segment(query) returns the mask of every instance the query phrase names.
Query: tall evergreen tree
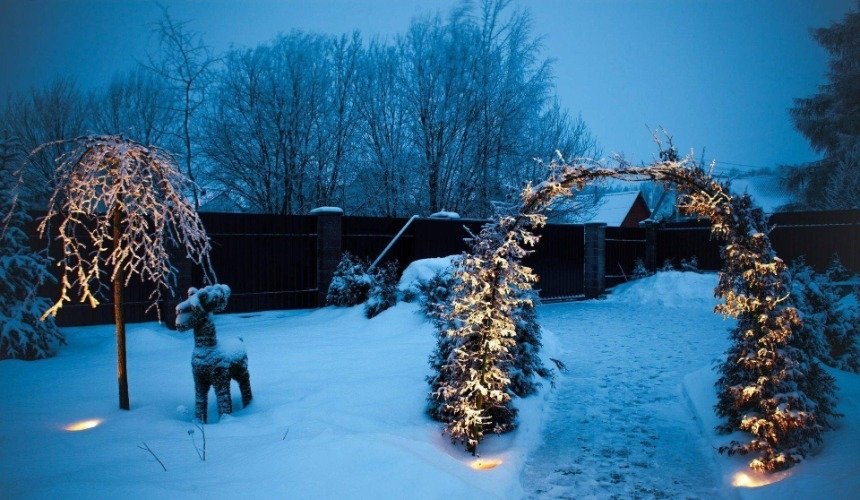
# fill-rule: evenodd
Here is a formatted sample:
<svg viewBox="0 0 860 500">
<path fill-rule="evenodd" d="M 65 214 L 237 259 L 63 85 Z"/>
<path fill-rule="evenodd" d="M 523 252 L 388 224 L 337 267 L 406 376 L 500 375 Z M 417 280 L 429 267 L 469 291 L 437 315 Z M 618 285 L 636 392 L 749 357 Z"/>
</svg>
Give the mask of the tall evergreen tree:
<svg viewBox="0 0 860 500">
<path fill-rule="evenodd" d="M 0 227 L 0 359 L 12 358 L 30 360 L 45 358 L 55 354 L 57 347 L 65 341 L 53 318 L 40 320 L 43 311 L 50 307 L 50 301 L 37 295 L 41 284 L 55 280 L 48 270 L 49 261 L 43 252 L 33 252 L 24 226 L 31 221 L 23 208 L 23 202 L 14 203 L 15 176 L 13 172 L 18 164 L 16 140 L 5 131 L 0 131 L 0 214 L 4 219 Z"/>
<path fill-rule="evenodd" d="M 845 190 L 845 180 L 852 181 L 849 187 L 860 193 L 860 177 L 856 174 L 860 168 L 860 92 L 857 85 L 860 80 L 860 7 L 846 14 L 841 21 L 813 31 L 813 37 L 828 53 L 830 57 L 826 83 L 820 85 L 817 93 L 809 97 L 796 99 L 791 114 L 795 127 L 807 138 L 814 149 L 825 156 L 821 161 L 797 167 L 789 172 L 789 185 L 797 194 L 803 205 L 819 208 L 857 208 L 860 204 L 857 197 L 840 197 L 826 196 L 829 186 L 838 185 Z"/>
<path fill-rule="evenodd" d="M 830 428 L 836 415 L 834 381 L 815 359 L 796 309 L 787 302 L 791 278 L 784 263 L 776 256 L 765 233 L 767 225 L 761 210 L 753 206 L 748 195 L 730 199 L 729 205 L 720 209 L 725 213 L 715 220 L 715 225 L 730 221 L 732 228 L 724 233 L 727 245 L 721 251 L 724 263 L 716 293 L 724 297 L 727 302 L 718 306 L 718 311 L 737 318 L 737 324 L 731 333 L 732 343 L 720 368 L 721 375 L 717 382 L 718 392 L 717 414 L 727 420 L 718 430 L 729 432 L 740 429 L 753 435 L 749 442 L 733 441 L 719 450 L 731 454 L 758 453 L 749 466 L 757 470 L 774 471 L 788 468 L 800 461 L 817 445 L 821 443 L 823 431 Z"/>
</svg>

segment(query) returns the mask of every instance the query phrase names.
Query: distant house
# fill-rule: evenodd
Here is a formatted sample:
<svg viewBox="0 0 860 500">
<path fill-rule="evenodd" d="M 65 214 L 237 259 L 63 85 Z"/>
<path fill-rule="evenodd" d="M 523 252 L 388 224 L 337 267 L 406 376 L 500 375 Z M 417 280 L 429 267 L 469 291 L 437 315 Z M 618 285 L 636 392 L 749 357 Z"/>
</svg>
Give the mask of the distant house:
<svg viewBox="0 0 860 500">
<path fill-rule="evenodd" d="M 639 223 L 651 216 L 651 212 L 640 191 L 636 190 L 611 193 L 604 194 L 600 199 L 595 213 L 586 222 L 603 222 L 612 227 L 639 227 Z"/>
<path fill-rule="evenodd" d="M 226 191 L 214 192 L 213 190 L 201 196 L 199 212 L 241 213 L 247 211 Z"/>
<path fill-rule="evenodd" d="M 651 211 L 640 191 L 630 191 L 612 192 L 603 194 L 597 199 L 594 207 L 579 208 L 577 202 L 559 204 L 555 209 L 559 215 L 551 216 L 552 222 L 561 222 L 581 224 L 585 223 L 598 222 L 606 223 L 608 227 L 638 227 L 640 222 L 651 216 Z"/>
</svg>

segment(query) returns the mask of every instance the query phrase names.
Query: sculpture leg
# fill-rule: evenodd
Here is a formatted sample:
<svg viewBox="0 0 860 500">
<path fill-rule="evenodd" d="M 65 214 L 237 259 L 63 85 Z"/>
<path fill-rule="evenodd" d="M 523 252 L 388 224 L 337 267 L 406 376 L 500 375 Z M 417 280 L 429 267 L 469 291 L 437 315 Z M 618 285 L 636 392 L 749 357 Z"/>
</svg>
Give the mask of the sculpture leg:
<svg viewBox="0 0 860 500">
<path fill-rule="evenodd" d="M 214 382 L 218 406 L 219 415 L 229 414 L 232 413 L 232 402 L 230 392 L 230 378 L 226 368 L 222 373 L 218 373 Z"/>
<path fill-rule="evenodd" d="M 208 399 L 208 395 L 210 384 L 200 376 L 195 375 L 196 409 L 196 418 L 203 423 L 207 423 Z"/>
<path fill-rule="evenodd" d="M 248 406 L 252 399 L 252 395 L 249 372 L 247 366 L 247 357 L 233 366 L 231 370 L 231 375 L 233 379 L 237 381 L 240 389 L 242 399 L 243 407 Z"/>
</svg>

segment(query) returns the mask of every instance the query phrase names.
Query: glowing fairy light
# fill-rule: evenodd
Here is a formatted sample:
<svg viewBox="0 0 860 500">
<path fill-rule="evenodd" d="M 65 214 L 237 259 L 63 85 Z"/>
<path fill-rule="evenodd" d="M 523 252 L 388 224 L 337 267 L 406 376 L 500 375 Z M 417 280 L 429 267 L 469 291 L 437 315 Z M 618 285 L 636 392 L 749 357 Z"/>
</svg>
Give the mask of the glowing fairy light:
<svg viewBox="0 0 860 500">
<path fill-rule="evenodd" d="M 89 419 L 72 423 L 64 427 L 64 430 L 72 432 L 87 430 L 91 429 L 101 424 L 103 420 L 101 419 Z"/>
<path fill-rule="evenodd" d="M 470 467 L 475 470 L 489 470 L 494 468 L 503 463 L 498 459 L 478 459 L 469 463 Z"/>
</svg>

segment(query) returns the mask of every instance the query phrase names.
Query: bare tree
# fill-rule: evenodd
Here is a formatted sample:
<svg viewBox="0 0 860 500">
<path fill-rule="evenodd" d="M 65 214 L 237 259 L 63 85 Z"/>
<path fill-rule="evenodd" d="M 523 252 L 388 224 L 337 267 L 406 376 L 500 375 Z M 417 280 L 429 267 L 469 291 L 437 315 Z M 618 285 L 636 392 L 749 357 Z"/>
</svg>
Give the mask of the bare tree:
<svg viewBox="0 0 860 500">
<path fill-rule="evenodd" d="M 193 158 L 197 113 L 204 103 L 204 95 L 210 72 L 217 61 L 210 49 L 204 42 L 200 33 L 190 30 L 187 21 L 175 21 L 165 6 L 161 18 L 153 27 L 153 32 L 157 38 L 160 49 L 157 55 L 149 54 L 147 67 L 171 85 L 173 92 L 171 110 L 178 114 L 178 124 L 176 134 L 181 144 L 182 155 L 185 168 L 185 174 L 194 183 L 198 171 Z M 192 183 L 192 194 L 195 208 L 199 208 L 199 195 L 197 185 Z"/>
<path fill-rule="evenodd" d="M 317 206 L 336 204 L 338 198 L 342 200 L 342 194 L 338 195 L 348 163 L 356 147 L 356 139 L 359 114 L 357 108 L 356 87 L 362 48 L 358 32 L 349 37 L 345 36 L 328 40 L 325 46 L 329 84 L 325 91 L 324 108 L 317 118 L 317 143 L 314 154 L 317 165 L 313 204 Z"/>
<path fill-rule="evenodd" d="M 50 200 L 47 215 L 37 227 L 42 238 L 54 233 L 65 251 L 58 261 L 61 271 L 59 299 L 43 314 L 42 319 L 55 315 L 70 298 L 70 291 L 77 289 L 81 301 L 97 307 L 104 280 L 112 283 L 117 342 L 117 371 L 120 409 L 129 409 L 123 305 L 123 288 L 136 276 L 155 285 L 150 298 L 150 309 L 155 308 L 164 291 L 173 289 L 177 272 L 171 263 L 171 250 L 174 245 L 183 249 L 192 261 L 203 267 L 206 278 L 214 277 L 208 258 L 210 243 L 197 213 L 182 193 L 190 188 L 190 181 L 179 172 L 171 156 L 159 149 L 115 136 L 91 136 L 72 141 L 73 148 L 58 159 L 57 186 Z"/>
<path fill-rule="evenodd" d="M 371 43 L 363 58 L 356 97 L 361 116 L 362 140 L 360 147 L 360 163 L 354 171 L 356 192 L 348 194 L 349 199 L 353 200 L 354 208 L 362 212 L 388 216 L 403 216 L 418 209 L 415 196 L 419 187 L 416 181 L 417 173 L 409 171 L 413 166 L 407 126 L 407 111 L 403 94 L 400 58 L 397 48 L 378 41 Z"/>
<path fill-rule="evenodd" d="M 74 81 L 66 78 L 57 78 L 42 90 L 33 89 L 27 94 L 20 94 L 10 100 L 5 113 L 6 125 L 11 135 L 17 138 L 16 145 L 19 149 L 17 155 L 22 158 L 42 144 L 49 144 L 39 149 L 38 153 L 30 157 L 23 180 L 21 194 L 32 208 L 40 208 L 45 205 L 55 185 L 55 159 L 67 151 L 69 146 L 65 141 L 82 135 L 87 127 L 87 119 L 85 111 L 85 100 Z"/>
<path fill-rule="evenodd" d="M 257 210 L 282 214 L 304 213 L 316 206 L 343 203 L 345 181 L 352 170 L 358 133 L 358 115 L 355 93 L 361 47 L 359 36 L 337 38 L 294 31 L 251 50 L 231 50 L 224 58 L 224 70 L 217 75 L 214 101 L 206 122 L 208 134 L 203 150 L 214 166 L 212 176 L 221 186 L 241 194 Z"/>
<path fill-rule="evenodd" d="M 139 67 L 129 72 L 116 75 L 107 88 L 95 91 L 90 94 L 89 101 L 92 125 L 97 130 L 112 131 L 145 144 L 162 144 L 170 127 L 175 121 L 176 114 L 171 108 L 171 91 L 160 78 L 144 68 Z"/>
<path fill-rule="evenodd" d="M 440 16 L 415 20 L 399 43 L 404 73 L 404 92 L 412 142 L 422 161 L 421 170 L 425 176 L 426 207 L 433 212 L 444 208 L 482 216 L 493 214 L 493 203 L 507 198 L 512 186 L 521 186 L 526 180 L 544 177 L 545 172 L 537 172 L 534 157 L 547 157 L 557 150 L 573 156 L 598 153 L 595 143 L 581 119 L 574 120 L 552 99 L 553 87 L 550 61 L 540 58 L 540 39 L 533 36 L 531 19 L 525 10 L 510 10 L 510 0 L 485 0 L 474 10 L 467 2 L 454 9 L 444 22 Z"/>
</svg>

